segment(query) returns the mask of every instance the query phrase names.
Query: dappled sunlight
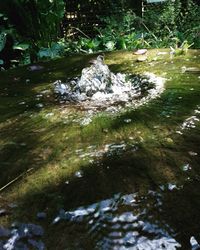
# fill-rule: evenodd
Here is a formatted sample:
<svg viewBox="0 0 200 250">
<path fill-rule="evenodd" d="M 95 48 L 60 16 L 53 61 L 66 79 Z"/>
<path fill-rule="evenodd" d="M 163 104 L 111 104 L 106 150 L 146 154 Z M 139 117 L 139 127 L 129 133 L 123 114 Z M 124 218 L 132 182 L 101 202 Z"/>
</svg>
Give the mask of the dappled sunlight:
<svg viewBox="0 0 200 250">
<path fill-rule="evenodd" d="M 3 71 L 0 78 L 5 80 L 0 87 L 3 91 L 1 104 L 2 122 L 0 126 L 0 146 L 1 170 L 0 188 L 5 187 L 1 192 L 2 197 L 5 197 L 0 208 L 5 207 L 9 213 L 2 216 L 0 223 L 7 226 L 14 220 L 27 223 L 41 224 L 47 233 L 45 240 L 49 249 L 55 249 L 58 243 L 56 238 L 49 240 L 49 235 L 53 234 L 55 229 L 61 227 L 74 248 L 74 241 L 70 238 L 77 238 L 76 215 L 72 226 L 66 225 L 64 220 L 61 224 L 51 225 L 61 209 L 74 212 L 82 206 L 87 210 L 89 206 L 107 199 L 113 200 L 116 195 L 120 193 L 120 197 L 137 193 L 138 200 L 143 196 L 148 198 L 149 189 L 161 194 L 163 203 L 161 216 L 174 232 L 182 232 L 181 226 L 176 223 L 183 218 L 183 223 L 188 223 L 187 240 L 184 241 L 183 236 L 169 235 L 179 243 L 187 245 L 192 235 L 196 237 L 198 229 L 188 222 L 188 215 L 184 216 L 187 212 L 188 204 L 183 208 L 184 204 L 188 202 L 190 192 L 188 187 L 192 188 L 192 197 L 198 197 L 197 190 L 200 176 L 199 167 L 200 158 L 199 143 L 199 136 L 200 124 L 196 118 L 195 125 L 182 129 L 184 123 L 195 114 L 198 119 L 199 87 L 200 80 L 197 74 L 181 72 L 179 59 L 174 58 L 174 63 L 170 63 L 169 72 L 164 64 L 157 64 L 149 66 L 149 62 L 136 63 L 132 53 L 124 52 L 106 53 L 106 61 L 114 72 L 129 72 L 141 73 L 147 70 L 159 75 L 166 73 L 166 89 L 161 96 L 138 108 L 129 108 L 116 113 L 90 110 L 70 103 L 60 103 L 56 101 L 51 84 L 59 78 L 62 80 L 80 73 L 94 55 L 83 57 L 70 57 L 68 61 L 63 59 L 41 64 L 45 67 L 39 72 L 30 72 L 23 68 L 21 76 L 22 82 L 12 82 L 10 86 L 6 86 L 15 75 L 14 70 L 6 76 Z M 79 243 L 83 241 L 91 250 L 94 243 L 103 246 L 106 241 L 102 236 L 103 228 L 100 222 L 97 240 L 91 240 L 87 238 L 87 219 L 82 220 L 83 226 L 79 231 L 81 238 Z M 149 221 L 157 236 L 158 228 L 163 229 L 164 225 L 158 214 Z M 123 213 L 124 205 L 116 200 L 117 211 L 111 210 L 110 218 L 119 218 Z M 38 212 L 43 212 L 48 216 L 46 220 L 40 222 L 37 217 Z M 179 198 L 181 215 L 175 210 L 176 201 L 176 194 Z M 135 213 L 135 208 L 126 207 L 126 212 Z M 154 200 L 149 203 L 150 214 L 153 208 Z M 100 212 L 100 216 L 106 215 L 105 224 L 109 224 L 107 215 Z M 147 213 L 141 219 L 146 226 L 146 218 Z M 66 248 L 66 242 L 62 242 L 60 249 Z M 25 83 L 27 73 L 31 83 Z M 10 203 L 15 203 L 18 207 L 9 207 Z M 132 58 L 137 67 L 130 65 Z M 67 229 L 73 232 L 71 236 L 66 233 Z M 136 226 L 135 231 L 145 229 Z M 170 209 L 174 210 L 174 214 L 170 215 Z M 186 65 L 190 65 L 190 61 L 185 61 Z M 171 208 L 167 208 L 169 199 Z M 128 239 L 120 236 L 122 241 Z M 94 214 L 87 215 L 92 219 Z M 163 238 L 167 235 L 162 231 Z M 92 225 L 96 226 L 95 219 Z M 146 206 L 144 201 L 142 209 Z M 153 225 L 157 224 L 157 229 Z M 21 74 L 19 71 L 17 77 Z"/>
<path fill-rule="evenodd" d="M 125 0 L 113 1 L 47 0 L 43 1 L 19 0 L 0 1 L 0 250 L 127 250 L 200 250 L 200 63 L 200 6 L 198 0 Z"/>
</svg>

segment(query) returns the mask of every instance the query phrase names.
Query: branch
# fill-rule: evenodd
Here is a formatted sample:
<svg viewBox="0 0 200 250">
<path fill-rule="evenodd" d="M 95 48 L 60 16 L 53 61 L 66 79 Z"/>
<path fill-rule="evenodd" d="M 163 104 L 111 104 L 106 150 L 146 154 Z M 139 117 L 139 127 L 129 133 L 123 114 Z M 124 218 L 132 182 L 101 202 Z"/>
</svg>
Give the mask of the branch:
<svg viewBox="0 0 200 250">
<path fill-rule="evenodd" d="M 32 168 L 29 169 L 21 174 L 11 181 L 2 187 L 0 188 L 0 192 L 2 192 L 4 190 L 19 179 L 21 178 L 26 174 L 32 171 L 34 169 Z"/>
</svg>

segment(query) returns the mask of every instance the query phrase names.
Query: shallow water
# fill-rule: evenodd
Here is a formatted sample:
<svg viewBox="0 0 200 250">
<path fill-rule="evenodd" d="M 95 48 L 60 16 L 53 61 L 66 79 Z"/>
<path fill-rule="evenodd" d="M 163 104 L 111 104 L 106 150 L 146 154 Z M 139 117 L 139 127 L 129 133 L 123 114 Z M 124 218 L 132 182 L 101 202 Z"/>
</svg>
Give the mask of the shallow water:
<svg viewBox="0 0 200 250">
<path fill-rule="evenodd" d="M 136 63 L 136 56 L 128 52 L 119 52 L 106 54 L 106 62 L 113 72 L 140 74 L 147 72 L 151 72 L 166 79 L 165 90 L 160 97 L 136 109 L 132 107 L 119 112 L 100 112 L 71 105 L 57 103 L 53 94 L 52 83 L 58 79 L 62 80 L 79 75 L 82 69 L 87 66 L 91 56 L 76 56 L 42 64 L 45 68 L 32 72 L 24 68 L 0 73 L 0 117 L 1 121 L 0 130 L 0 168 L 1 174 L 0 181 L 1 187 L 28 169 L 33 168 L 31 172 L 0 193 L 0 209 L 8 209 L 8 223 L 3 226 L 8 229 L 10 222 L 17 221 L 42 225 L 47 235 L 41 238 L 48 249 L 198 249 L 198 240 L 200 243 L 200 147 L 200 74 L 195 71 L 182 71 L 182 66 L 200 68 L 200 51 L 191 51 L 185 56 L 178 56 L 171 59 L 169 55 L 156 56 L 157 50 L 149 51 L 148 62 Z M 45 212 L 47 216 L 43 221 L 37 219 L 37 212 Z M 7 205 L 13 200 L 19 206 L 9 210 Z M 0 237 L 0 246 L 5 239 Z"/>
</svg>

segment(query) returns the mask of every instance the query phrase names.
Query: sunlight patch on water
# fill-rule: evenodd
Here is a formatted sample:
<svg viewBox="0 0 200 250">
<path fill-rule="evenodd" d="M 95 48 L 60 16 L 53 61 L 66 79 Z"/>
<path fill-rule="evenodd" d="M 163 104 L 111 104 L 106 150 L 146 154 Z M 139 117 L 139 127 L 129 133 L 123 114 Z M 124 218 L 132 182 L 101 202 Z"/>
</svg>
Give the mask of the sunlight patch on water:
<svg viewBox="0 0 200 250">
<path fill-rule="evenodd" d="M 44 232 L 41 226 L 32 224 L 13 224 L 10 230 L 2 227 L 0 227 L 0 249 L 5 250 L 15 250 L 19 249 L 22 250 L 35 249 L 42 250 L 46 249 L 44 243 L 39 239 L 43 236 Z"/>
<path fill-rule="evenodd" d="M 191 116 L 185 119 L 185 120 L 180 127 L 180 130 L 177 130 L 176 133 L 181 134 L 182 134 L 184 130 L 186 130 L 196 128 L 196 124 L 199 123 L 200 119 L 200 107 L 198 104 L 195 110 L 194 109 L 194 114 Z"/>
<path fill-rule="evenodd" d="M 150 190 L 147 196 L 139 197 L 137 193 L 125 195 L 116 194 L 113 198 L 105 200 L 86 206 L 80 207 L 70 211 L 61 210 L 58 216 L 54 219 L 53 224 L 56 224 L 60 221 L 64 221 L 72 227 L 78 227 L 79 223 L 85 223 L 85 234 L 95 241 L 96 249 L 134 249 L 132 250 L 147 249 L 155 250 L 162 249 L 167 249 L 176 250 L 180 245 L 174 237 L 175 235 L 172 229 L 162 221 L 153 221 L 151 218 L 149 204 L 153 202 L 156 209 L 161 209 L 162 203 L 162 195 Z"/>
<path fill-rule="evenodd" d="M 123 152 L 127 152 L 129 151 L 134 152 L 138 150 L 138 146 L 132 143 L 128 143 L 123 141 L 119 143 L 117 143 L 105 144 L 104 146 L 99 149 L 94 145 L 88 146 L 86 150 L 82 149 L 83 148 L 77 149 L 75 150 L 75 154 L 81 158 L 83 159 L 88 158 L 96 159 L 101 157 L 103 156 L 107 156 L 107 157 L 115 155 L 119 155 L 123 153 Z"/>
<path fill-rule="evenodd" d="M 164 78 L 159 77 L 151 73 L 145 73 L 141 76 L 137 75 L 124 74 L 120 73 L 115 74 L 110 71 L 107 65 L 98 57 L 97 58 L 94 63 L 89 67 L 83 69 L 82 74 L 80 78 L 69 79 L 65 84 L 59 80 L 54 83 L 54 90 L 57 95 L 60 102 L 73 103 L 81 103 L 84 107 L 88 109 L 93 108 L 99 108 L 104 109 L 109 108 L 110 111 L 111 106 L 119 106 L 120 103 L 124 106 L 137 106 L 145 103 L 151 99 L 155 98 L 163 92 L 164 88 Z"/>
</svg>

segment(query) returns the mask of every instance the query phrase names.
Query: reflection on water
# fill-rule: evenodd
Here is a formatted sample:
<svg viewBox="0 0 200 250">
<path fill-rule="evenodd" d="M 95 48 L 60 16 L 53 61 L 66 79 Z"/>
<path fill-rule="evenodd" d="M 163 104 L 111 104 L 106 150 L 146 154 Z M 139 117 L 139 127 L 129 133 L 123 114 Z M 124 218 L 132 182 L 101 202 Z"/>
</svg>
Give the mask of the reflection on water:
<svg viewBox="0 0 200 250">
<path fill-rule="evenodd" d="M 111 198 L 86 206 L 79 207 L 70 211 L 61 210 L 57 217 L 54 219 L 53 224 L 56 224 L 62 222 L 74 232 L 74 240 L 72 234 L 72 240 L 71 245 L 76 246 L 76 249 L 86 249 L 81 247 L 81 242 L 76 236 L 76 232 L 80 232 L 81 229 L 84 236 L 82 236 L 90 240 L 95 249 L 123 249 L 144 250 L 148 249 L 153 250 L 162 250 L 166 249 L 171 250 L 180 249 L 198 249 L 199 245 L 194 236 L 192 234 L 188 239 L 187 246 L 188 248 L 181 248 L 181 242 L 178 242 L 177 232 L 166 222 L 163 215 L 164 211 L 163 203 L 165 202 L 164 195 L 171 195 L 172 189 L 170 183 L 166 192 L 161 190 L 160 192 L 150 191 L 145 196 L 140 196 L 136 193 L 125 195 L 116 194 Z"/>
<path fill-rule="evenodd" d="M 199 240 L 200 224 L 198 233 L 190 227 L 194 224 L 193 217 L 189 218 L 192 221 L 188 221 L 188 216 L 182 213 L 190 213 L 190 208 L 182 206 L 185 204 L 184 197 L 191 189 L 190 183 L 185 183 L 185 187 L 181 186 L 176 186 L 172 188 L 170 183 L 164 187 L 161 187 L 158 192 L 150 190 L 147 194 L 141 195 L 134 193 L 125 195 L 117 194 L 110 198 L 88 205 L 79 207 L 69 211 L 60 210 L 59 214 L 55 217 L 49 227 L 51 227 L 51 233 L 56 232 L 59 225 L 64 225 L 67 238 L 64 249 L 83 249 L 122 250 L 126 249 L 137 250 L 174 250 L 178 249 L 191 250 L 198 250 L 200 246 L 197 240 Z M 42 250 L 46 249 L 44 242 L 44 231 L 41 226 L 32 224 L 25 224 L 15 223 L 8 229 L 0 226 L 0 249 L 9 250 L 22 250 L 35 249 Z M 200 217 L 200 214 L 198 208 L 194 211 L 197 221 Z M 46 219 L 46 214 L 42 212 L 38 218 L 44 220 Z M 182 224 L 186 224 L 187 229 L 181 228 L 179 220 L 182 219 Z M 198 197 L 191 193 L 191 200 Z M 168 202 L 172 203 L 173 208 L 170 210 L 171 203 L 168 208 Z M 174 207 L 177 201 L 179 206 Z M 87 241 L 86 245 L 83 244 Z"/>
<path fill-rule="evenodd" d="M 189 117 L 185 119 L 183 123 L 182 123 L 180 127 L 176 132 L 177 134 L 181 134 L 182 135 L 184 130 L 187 130 L 196 128 L 196 125 L 199 123 L 200 119 L 200 106 L 198 105 L 197 105 L 195 110 L 193 112 L 192 116 Z"/>
<path fill-rule="evenodd" d="M 44 232 L 41 226 L 36 225 L 32 224 L 13 224 L 11 228 L 12 229 L 7 229 L 0 226 L 0 249 L 3 250 L 20 250 L 37 249 L 42 250 L 46 249 L 44 243 L 39 239 L 43 236 Z"/>
</svg>

